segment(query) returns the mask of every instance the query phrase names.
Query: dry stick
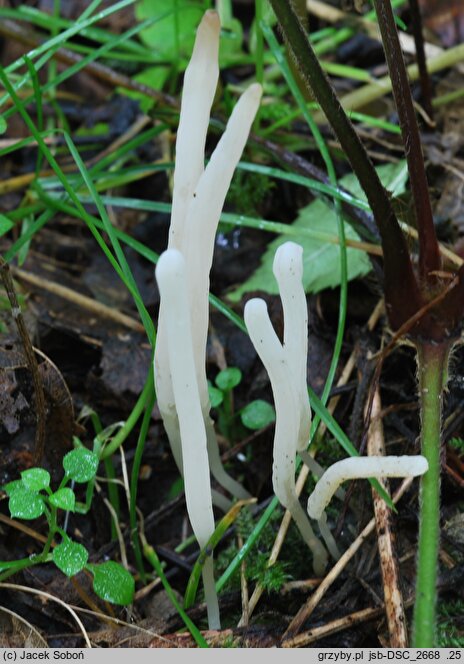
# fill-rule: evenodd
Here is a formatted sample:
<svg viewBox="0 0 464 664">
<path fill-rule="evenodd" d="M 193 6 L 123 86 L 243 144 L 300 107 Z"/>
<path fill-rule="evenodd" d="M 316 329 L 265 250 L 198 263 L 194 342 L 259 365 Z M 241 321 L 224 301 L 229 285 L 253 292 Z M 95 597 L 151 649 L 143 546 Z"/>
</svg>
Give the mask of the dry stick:
<svg viewBox="0 0 464 664">
<path fill-rule="evenodd" d="M 84 626 L 73 608 L 60 599 L 47 592 L 26 586 L 4 582 L 0 582 L 0 588 L 5 588 L 37 595 L 57 603 L 64 607 L 73 617 L 81 631 L 87 647 L 92 649 L 92 646 Z"/>
<path fill-rule="evenodd" d="M 23 346 L 29 370 L 32 376 L 35 396 L 36 416 L 36 427 L 34 449 L 34 464 L 40 463 L 44 453 L 46 414 L 45 398 L 42 381 L 39 373 L 38 366 L 34 351 L 21 311 L 16 295 L 15 290 L 8 263 L 0 256 L 0 268 L 4 287 L 11 305 L 12 315 L 15 321 Z"/>
<path fill-rule="evenodd" d="M 157 124 L 157 122 L 151 119 L 148 115 L 143 114 L 138 116 L 134 122 L 123 134 L 119 136 L 109 145 L 102 151 L 94 157 L 86 162 L 86 167 L 89 168 L 100 161 L 105 157 L 114 152 L 120 147 L 124 145 L 132 139 L 150 123 Z M 161 160 L 159 160 L 160 164 Z"/>
<path fill-rule="evenodd" d="M 89 297 L 76 292 L 69 288 L 43 278 L 31 273 L 18 268 L 12 268 L 15 275 L 21 280 L 38 287 L 66 300 L 98 316 L 106 318 L 132 330 L 138 332 L 145 332 L 143 325 L 135 319 Z"/>
<path fill-rule="evenodd" d="M 244 622 L 244 626 L 248 626 L 249 622 L 249 593 L 247 580 L 246 575 L 246 571 L 247 563 L 245 558 L 241 564 L 240 572 L 241 584 L 242 615 L 242 618 Z M 237 539 L 237 543 L 240 550 L 243 546 L 243 539 L 241 535 L 238 535 Z"/>
<path fill-rule="evenodd" d="M 139 92 L 158 101 L 161 101 L 170 106 L 177 107 L 179 102 L 168 94 L 158 91 L 151 87 L 138 82 L 125 75 L 118 72 L 98 62 L 89 62 L 83 68 L 84 71 L 94 77 L 114 86 L 118 86 Z M 0 34 L 9 37 L 29 46 L 40 46 L 44 41 L 39 35 L 30 29 L 30 25 L 26 30 L 12 20 L 2 20 L 0 23 Z M 63 48 L 59 48 L 52 57 L 68 65 L 81 62 L 85 57 L 70 50 Z"/>
<path fill-rule="evenodd" d="M 371 83 L 365 85 L 343 96 L 340 101 L 343 107 L 347 112 L 352 111 L 365 106 L 374 101 L 390 93 L 392 89 L 391 80 L 389 76 L 384 76 Z M 428 61 L 428 71 L 432 74 L 445 69 L 461 64 L 464 60 L 464 44 L 460 44 L 439 54 Z M 418 66 L 415 64 L 407 66 L 407 71 L 410 81 L 417 80 L 419 76 Z M 320 123 L 326 123 L 325 117 L 322 112 L 318 111 L 314 116 L 315 120 Z"/>
<path fill-rule="evenodd" d="M 28 527 L 23 524 L 0 513 L 0 522 L 12 528 L 14 528 L 20 531 L 44 544 L 48 541 L 47 537 Z M 54 547 L 55 546 L 55 542 L 52 542 L 51 546 Z"/>
<path fill-rule="evenodd" d="M 344 617 L 306 631 L 287 641 L 284 647 L 292 648 L 301 647 L 306 647 L 322 638 L 332 635 L 341 631 L 366 622 L 373 619 L 381 616 L 384 610 L 382 607 L 378 607 L 360 610 Z M 405 604 L 412 605 L 413 601 L 411 600 Z"/>
<path fill-rule="evenodd" d="M 392 512 L 385 502 L 373 488 L 372 490 L 381 570 L 383 581 L 385 610 L 390 638 L 390 648 L 408 648 L 408 638 L 406 618 L 400 586 L 398 563 L 394 543 L 394 535 L 392 531 Z M 374 396 L 371 419 L 368 436 L 367 450 L 369 456 L 380 456 L 385 455 L 384 433 L 381 413 L 382 409 L 380 394 L 378 387 Z M 388 493 L 388 480 L 383 480 L 379 478 L 379 482 Z"/>
<path fill-rule="evenodd" d="M 363 18 L 349 14 L 339 9 L 318 0 L 306 0 L 307 9 L 313 15 L 330 23 L 342 23 L 345 25 L 352 25 L 357 32 L 361 29 L 370 37 L 380 41 L 380 31 L 376 22 L 367 20 Z M 416 46 L 413 38 L 409 35 L 402 32 L 399 35 L 402 50 L 407 53 L 416 54 Z M 443 49 L 437 45 L 427 42 L 424 46 L 425 52 L 428 57 L 434 57 L 443 53 Z"/>
<path fill-rule="evenodd" d="M 283 638 L 282 647 L 286 647 L 292 640 L 303 624 L 309 617 L 332 584 L 337 578 L 362 545 L 374 530 L 376 525 L 375 518 L 372 518 L 357 538 L 337 562 L 313 594 L 308 600 L 300 609 L 290 624 L 285 633 Z M 396 504 L 412 484 L 414 478 L 408 477 L 403 482 L 397 491 L 393 498 L 393 503 Z"/>
<path fill-rule="evenodd" d="M 279 555 L 284 542 L 291 519 L 291 514 L 286 510 L 274 543 L 268 562 L 268 567 L 274 565 Z M 345 365 L 336 387 L 341 387 L 347 383 L 356 365 L 356 355 L 354 350 Z M 367 326 L 370 332 L 374 329 L 384 310 L 383 300 L 380 300 L 376 306 L 368 321 Z M 258 583 L 255 588 L 249 602 L 248 611 L 248 617 L 250 617 L 264 591 L 262 584 Z M 310 469 L 304 464 L 299 474 L 295 487 L 296 493 L 299 497 L 305 485 Z M 332 415 L 341 397 L 337 396 L 331 399 L 328 406 L 328 410 Z M 326 426 L 322 422 L 319 428 L 319 435 L 321 436 L 325 433 Z M 239 628 L 245 625 L 243 614 L 238 624 Z"/>
</svg>

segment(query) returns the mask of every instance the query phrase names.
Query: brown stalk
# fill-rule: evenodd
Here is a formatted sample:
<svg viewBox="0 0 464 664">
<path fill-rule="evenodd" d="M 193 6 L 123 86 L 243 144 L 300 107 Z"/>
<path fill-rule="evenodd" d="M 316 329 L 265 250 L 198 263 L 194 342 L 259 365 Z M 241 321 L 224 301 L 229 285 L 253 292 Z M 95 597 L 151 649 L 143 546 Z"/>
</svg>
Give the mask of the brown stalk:
<svg viewBox="0 0 464 664">
<path fill-rule="evenodd" d="M 423 106 L 429 118 L 433 121 L 434 112 L 432 102 L 432 85 L 430 76 L 427 67 L 425 48 L 423 33 L 423 25 L 421 12 L 418 0 L 409 0 L 409 6 L 411 18 L 411 24 L 416 50 L 416 59 L 419 71 L 419 77 L 421 89 L 422 101 Z"/>
<path fill-rule="evenodd" d="M 396 328 L 413 315 L 422 305 L 422 297 L 414 273 L 407 244 L 395 214 L 388 194 L 384 188 L 372 163 L 350 120 L 343 109 L 337 96 L 328 78 L 322 69 L 294 10 L 290 0 L 270 0 L 285 38 L 302 72 L 302 77 L 309 89 L 313 91 L 357 177 L 366 195 L 381 236 L 384 255 L 384 281 L 385 299 L 391 325 Z"/>
<path fill-rule="evenodd" d="M 400 585 L 399 570 L 395 546 L 395 538 L 392 526 L 392 511 L 376 491 L 372 489 L 380 563 L 383 582 L 385 611 L 390 639 L 389 648 L 408 648 L 408 637 L 406 617 Z M 372 417 L 369 428 L 367 448 L 368 456 L 385 456 L 384 436 L 382 418 L 382 406 L 378 388 L 375 393 L 372 408 Z M 379 482 L 388 493 L 388 481 L 380 479 Z"/>
<path fill-rule="evenodd" d="M 374 0 L 380 30 L 385 54 L 392 84 L 392 88 L 400 124 L 408 167 L 416 221 L 419 233 L 419 271 L 420 279 L 423 285 L 434 283 L 435 279 L 429 275 L 432 271 L 441 270 L 441 262 L 434 225 L 418 125 L 411 94 L 409 82 L 403 57 L 390 0 Z"/>
</svg>

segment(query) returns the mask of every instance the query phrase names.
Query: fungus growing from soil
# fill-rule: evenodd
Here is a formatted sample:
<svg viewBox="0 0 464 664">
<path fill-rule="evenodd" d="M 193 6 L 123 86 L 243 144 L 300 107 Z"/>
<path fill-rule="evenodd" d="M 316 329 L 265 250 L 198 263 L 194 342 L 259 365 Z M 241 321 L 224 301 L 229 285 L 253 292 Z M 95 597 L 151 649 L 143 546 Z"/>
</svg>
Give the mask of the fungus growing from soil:
<svg viewBox="0 0 464 664">
<path fill-rule="evenodd" d="M 316 575 L 322 575 L 327 563 L 327 552 L 314 533 L 308 518 L 300 504 L 295 488 L 295 458 L 298 451 L 304 449 L 309 441 L 311 415 L 306 383 L 308 314 L 306 299 L 302 283 L 302 247 L 294 243 L 288 242 L 278 248 L 274 259 L 273 270 L 278 283 L 284 316 L 284 341 L 282 345 L 271 323 L 265 302 L 260 297 L 248 301 L 245 307 L 245 321 L 251 340 L 269 375 L 275 402 L 276 416 L 273 455 L 273 486 L 275 494 L 283 506 L 288 509 L 296 523 L 304 540 L 313 553 L 313 565 Z"/>
<path fill-rule="evenodd" d="M 175 249 L 169 249 L 160 256 L 156 269 L 156 277 L 162 301 L 170 303 L 166 308 L 164 324 L 169 339 L 168 352 L 171 382 L 182 443 L 182 456 L 184 467 L 184 480 L 187 509 L 192 528 L 201 548 L 205 548 L 215 528 L 210 481 L 206 433 L 195 366 L 194 349 L 192 339 L 190 309 L 188 295 L 186 263 L 181 252 Z M 210 629 L 220 629 L 219 609 L 214 580 L 212 556 L 207 556 L 203 569 L 203 581 Z"/>
<path fill-rule="evenodd" d="M 212 264 L 215 236 L 225 198 L 235 169 L 243 150 L 260 101 L 261 87 L 256 84 L 250 86 L 241 97 L 234 108 L 226 128 L 205 169 L 204 165 L 206 137 L 210 113 L 219 77 L 218 58 L 220 23 L 216 12 L 207 10 L 199 26 L 191 60 L 185 74 L 179 125 L 177 135 L 172 210 L 168 249 L 176 249 L 182 253 L 185 263 L 187 293 L 197 386 L 206 431 L 209 465 L 212 474 L 219 484 L 233 496 L 240 499 L 250 498 L 248 492 L 235 480 L 227 474 L 221 462 L 214 426 L 209 414 L 211 409 L 206 376 L 206 348 L 209 313 L 209 274 Z M 155 352 L 155 382 L 159 409 L 179 471 L 184 474 L 183 451 L 177 406 L 173 389 L 168 348 L 173 343 L 167 332 L 166 319 L 170 301 L 161 297 L 158 324 L 158 334 Z M 214 503 L 226 511 L 231 502 L 219 492 L 213 492 Z"/>
<path fill-rule="evenodd" d="M 340 485 L 348 479 L 399 477 L 414 477 L 422 475 L 428 470 L 428 463 L 424 456 L 419 455 L 415 456 L 385 456 L 353 457 L 344 459 L 335 463 L 327 469 L 316 485 L 314 490 L 308 500 L 307 508 L 309 516 L 314 519 L 321 520 L 325 523 L 325 509 Z"/>
</svg>

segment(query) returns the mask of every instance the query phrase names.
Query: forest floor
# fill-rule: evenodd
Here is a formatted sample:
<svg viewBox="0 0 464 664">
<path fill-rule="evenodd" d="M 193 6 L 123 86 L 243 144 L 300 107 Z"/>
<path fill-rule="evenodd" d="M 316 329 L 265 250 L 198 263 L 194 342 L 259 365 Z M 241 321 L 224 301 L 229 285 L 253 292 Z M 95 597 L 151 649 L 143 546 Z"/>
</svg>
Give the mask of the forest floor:
<svg viewBox="0 0 464 664">
<path fill-rule="evenodd" d="M 4 486 L 35 465 L 49 470 L 53 491 L 63 479 L 62 458 L 81 442 L 89 450 L 114 446 L 114 451 L 99 467 L 91 497 L 84 484 L 72 484 L 78 501 L 92 500 L 86 514 L 59 510 L 59 527 L 88 550 L 90 564 L 118 561 L 135 578 L 135 596 L 128 607 L 111 603 L 93 592 L 90 568 L 68 577 L 53 563 L 22 565 L 10 576 L 12 561 L 34 560 L 49 536 L 46 516 L 27 520 L 11 516 L 7 493 L 0 494 L 0 646 L 84 647 L 83 630 L 94 647 L 195 647 L 197 642 L 168 594 L 181 602 L 199 554 L 188 520 L 182 483 L 157 409 L 146 395 L 151 373 L 153 333 L 149 320 L 156 326 L 159 298 L 153 270 L 158 256 L 167 246 L 174 154 L 183 72 L 191 52 L 193 28 L 177 47 L 164 32 L 136 31 L 140 22 L 176 5 L 170 2 L 96 2 L 102 19 L 81 26 L 89 2 L 70 0 L 55 3 L 39 0 L 22 3 L 4 2 L 0 8 L 0 57 L 4 73 L 19 94 L 2 97 L 0 152 L 0 245 L 25 322 L 25 334 L 34 346 L 44 394 L 45 441 L 42 454 L 37 445 L 38 410 L 33 376 L 6 290 L 0 290 L 0 484 Z M 276 237 L 304 243 L 309 321 L 308 383 L 319 397 L 323 395 L 334 352 L 340 309 L 340 271 L 336 221 L 330 201 L 301 180 L 324 178 L 325 164 L 266 44 L 261 57 L 253 49 L 254 1 L 236 0 L 224 34 L 227 42 L 206 151 L 210 156 L 237 96 L 255 78 L 257 57 L 261 58 L 264 80 L 263 103 L 229 193 L 216 241 L 211 280 L 212 305 L 206 369 L 211 383 L 228 368 L 240 369 L 240 381 L 222 395 L 226 402 L 214 409 L 223 463 L 256 500 L 234 513 L 215 550 L 215 578 L 224 580 L 219 597 L 222 631 L 208 631 L 201 589 L 188 615 L 209 644 L 218 647 L 279 647 L 291 620 L 319 588 L 323 588 L 292 647 L 389 647 L 391 640 L 386 619 L 377 529 L 358 539 L 373 517 L 373 495 L 366 480 L 346 484 L 344 501 L 335 498 L 327 514 L 341 552 L 358 545 L 328 581 L 314 577 L 310 555 L 293 523 L 285 531 L 276 564 L 268 563 L 285 511 L 273 504 L 272 469 L 273 422 L 246 427 L 240 413 L 257 399 L 274 404 L 269 379 L 242 325 L 244 304 L 252 296 L 264 297 L 278 334 L 283 326 L 280 299 L 267 281 Z M 348 297 L 343 342 L 327 404 L 335 420 L 362 454 L 372 439 L 364 408 L 373 389 L 380 395 L 384 445 L 388 454 L 419 454 L 415 349 L 403 342 L 385 358 L 377 386 L 372 384 L 378 353 L 392 337 L 383 311 L 378 239 L 352 233 L 355 246 L 349 249 Z M 462 57 L 433 73 L 434 121 L 423 111 L 419 84 L 413 80 L 437 233 L 441 242 L 464 259 L 464 63 Z M 458 347 L 453 354 L 444 408 L 438 638 L 440 646 L 464 646 L 464 351 Z M 308 2 L 310 30 L 341 98 L 360 93 L 387 74 L 381 43 L 361 21 L 369 7 L 348 10 L 336 3 Z M 409 220 L 410 204 L 403 149 L 391 94 L 378 92 L 352 109 L 358 132 L 405 222 Z M 417 543 L 418 481 L 413 482 L 399 502 L 391 526 L 407 623 L 411 625 Z M 424 2 L 426 44 L 432 61 L 441 49 L 452 53 L 464 38 L 464 17 L 458 1 L 446 22 L 440 2 Z M 145 541 L 154 548 L 170 588 L 168 593 L 147 559 L 138 560 L 131 536 L 131 508 Z M 349 166 L 323 118 L 318 119 L 340 180 L 359 199 Z M 322 468 L 347 455 L 323 423 L 313 441 Z M 117 230 L 125 260 L 122 264 L 107 224 Z M 397 9 L 407 34 L 410 19 L 406 3 Z M 309 472 L 301 495 L 304 501 L 316 482 Z M 114 254 L 126 277 L 122 281 L 107 257 Z M 136 478 L 130 476 L 141 445 L 144 452 Z M 34 131 L 17 109 L 22 100 Z M 317 238 L 317 232 L 332 235 L 332 244 Z M 258 585 L 263 591 L 255 605 L 252 595 Z M 206 2 L 197 2 L 196 25 Z M 392 495 L 402 481 L 390 481 Z M 82 184 L 86 172 L 93 187 Z"/>
</svg>

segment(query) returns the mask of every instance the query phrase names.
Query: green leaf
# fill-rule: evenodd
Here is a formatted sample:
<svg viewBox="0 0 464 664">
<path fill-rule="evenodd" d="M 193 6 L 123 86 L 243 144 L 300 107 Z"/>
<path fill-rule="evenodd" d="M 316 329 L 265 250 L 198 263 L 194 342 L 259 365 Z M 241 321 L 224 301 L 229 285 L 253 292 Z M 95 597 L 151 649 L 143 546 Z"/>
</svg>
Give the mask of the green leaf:
<svg viewBox="0 0 464 664">
<path fill-rule="evenodd" d="M 4 117 L 2 116 L 0 116 L 0 135 L 5 133 L 7 129 L 7 123 Z"/>
<path fill-rule="evenodd" d="M 52 557 L 54 563 L 66 576 L 71 577 L 81 571 L 86 565 L 88 557 L 88 552 L 84 546 L 71 540 L 67 537 L 53 550 Z"/>
<path fill-rule="evenodd" d="M 124 567 L 113 561 L 109 561 L 98 565 L 90 565 L 89 568 L 94 575 L 93 587 L 96 594 L 101 598 L 112 603 L 120 605 L 129 605 L 133 600 L 135 585 L 134 579 Z"/>
<path fill-rule="evenodd" d="M 44 469 L 40 468 L 32 468 L 21 472 L 21 476 L 24 487 L 28 490 L 32 492 L 37 492 L 48 487 L 50 483 L 50 476 L 49 472 Z"/>
<path fill-rule="evenodd" d="M 14 227 L 14 223 L 4 215 L 0 213 L 0 237 L 7 233 L 10 229 Z"/>
<path fill-rule="evenodd" d="M 142 84 L 155 90 L 162 90 L 170 73 L 170 67 L 158 65 L 153 67 L 149 67 L 132 77 L 134 81 Z M 156 102 L 154 98 L 149 96 L 143 92 L 136 90 L 130 90 L 118 87 L 117 92 L 131 98 L 139 101 L 140 105 L 140 110 L 144 113 L 148 113 L 154 107 Z"/>
<path fill-rule="evenodd" d="M 201 0 L 139 0 L 136 6 L 136 17 L 140 21 L 150 18 L 159 18 L 155 23 L 141 32 L 140 36 L 143 42 L 153 50 L 153 55 L 158 57 L 162 63 L 177 61 L 183 56 L 185 60 L 184 67 L 192 51 L 197 27 L 203 15 L 205 2 Z"/>
<path fill-rule="evenodd" d="M 240 414 L 241 420 L 244 426 L 252 430 L 258 430 L 263 428 L 275 421 L 275 411 L 272 405 L 262 400 L 255 400 L 243 408 Z"/>
<path fill-rule="evenodd" d="M 11 495 L 9 501 L 9 507 L 10 513 L 13 518 L 17 517 L 26 520 L 31 520 L 37 518 L 43 514 L 45 507 L 42 497 L 38 493 L 30 491 L 24 488 L 23 490 L 15 490 Z"/>
<path fill-rule="evenodd" d="M 215 380 L 216 384 L 221 390 L 226 392 L 231 390 L 235 387 L 241 382 L 242 376 L 241 370 L 235 367 L 231 367 L 220 371 L 217 375 Z"/>
<path fill-rule="evenodd" d="M 221 390 L 215 387 L 208 381 L 208 392 L 209 396 L 210 404 L 212 408 L 216 408 L 222 404 L 223 400 L 223 394 Z"/>
<path fill-rule="evenodd" d="M 49 498 L 50 503 L 54 506 L 61 509 L 68 511 L 75 511 L 75 495 L 71 488 L 61 488 L 51 495 Z"/>
<path fill-rule="evenodd" d="M 316 293 L 327 288 L 334 288 L 341 283 L 339 245 L 302 235 L 298 236 L 292 235 L 292 240 L 303 247 L 303 264 L 304 268 L 303 283 L 306 292 Z M 248 280 L 227 296 L 233 302 L 239 301 L 244 294 L 251 291 L 262 291 L 272 294 L 278 294 L 278 287 L 272 269 L 275 252 L 288 238 L 281 236 L 269 243 L 260 266 Z M 314 231 L 337 237 L 337 223 L 334 211 L 323 200 L 317 200 L 300 210 L 297 220 L 292 224 L 293 228 L 309 228 Z M 407 170 L 404 160 L 395 164 L 389 164 L 379 167 L 377 171 L 384 186 L 397 196 L 404 191 L 407 178 Z M 365 252 L 352 248 L 347 248 L 348 278 L 350 280 L 363 276 L 371 270 L 370 260 Z M 347 175 L 338 182 L 353 195 L 365 201 L 366 199 L 357 179 L 354 175 Z M 347 239 L 359 240 L 359 237 L 349 224 L 345 222 L 345 233 Z"/>
<path fill-rule="evenodd" d="M 234 60 L 244 54 L 242 48 L 243 40 L 243 26 L 239 20 L 232 18 L 227 25 L 223 26 L 221 31 L 219 53 L 219 62 L 221 67 L 233 64 Z"/>
<path fill-rule="evenodd" d="M 84 448 L 78 448 L 66 454 L 63 460 L 63 466 L 68 476 L 76 482 L 80 483 L 84 483 L 89 481 L 95 477 L 99 463 L 99 459 L 96 454 Z"/>
<path fill-rule="evenodd" d="M 22 481 L 22 480 L 17 479 L 19 480 L 14 480 L 10 482 L 2 487 L 5 492 L 6 492 L 8 496 L 11 496 L 14 492 L 19 491 L 24 491 L 25 487 Z"/>
</svg>

